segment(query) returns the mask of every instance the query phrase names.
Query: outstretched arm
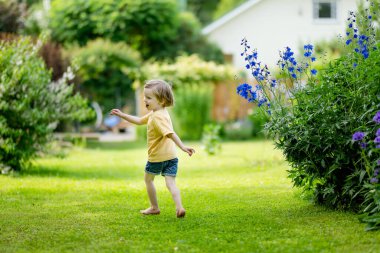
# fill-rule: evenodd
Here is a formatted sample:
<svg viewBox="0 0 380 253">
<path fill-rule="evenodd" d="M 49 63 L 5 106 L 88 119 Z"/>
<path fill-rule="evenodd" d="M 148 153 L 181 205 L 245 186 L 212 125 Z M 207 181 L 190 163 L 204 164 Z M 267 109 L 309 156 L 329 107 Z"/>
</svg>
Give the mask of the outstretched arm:
<svg viewBox="0 0 380 253">
<path fill-rule="evenodd" d="M 187 153 L 188 153 L 189 156 L 193 156 L 191 155 L 196 152 L 195 151 L 193 148 L 186 147 L 182 142 L 176 133 L 171 133 L 167 135 L 168 137 L 168 138 L 172 139 L 177 146 L 182 150 Z"/>
<path fill-rule="evenodd" d="M 136 116 L 131 116 L 133 115 L 126 114 L 122 112 L 118 109 L 112 109 L 110 113 L 111 115 L 115 115 L 131 123 L 138 125 L 146 124 L 146 120 L 144 120 L 146 117 L 141 118 Z"/>
</svg>

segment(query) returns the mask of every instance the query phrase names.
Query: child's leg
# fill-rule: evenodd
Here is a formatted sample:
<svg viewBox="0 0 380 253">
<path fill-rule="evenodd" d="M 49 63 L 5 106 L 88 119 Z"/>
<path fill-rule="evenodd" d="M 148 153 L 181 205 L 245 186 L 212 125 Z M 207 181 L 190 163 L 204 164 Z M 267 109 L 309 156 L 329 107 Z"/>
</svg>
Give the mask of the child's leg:
<svg viewBox="0 0 380 253">
<path fill-rule="evenodd" d="M 154 185 L 154 181 L 155 175 L 147 173 L 146 172 L 144 178 L 148 195 L 150 201 L 151 207 L 145 210 L 142 210 L 141 213 L 146 214 L 159 214 L 158 201 L 157 202 L 156 190 Z"/>
<path fill-rule="evenodd" d="M 180 192 L 176 185 L 175 181 L 175 177 L 169 176 L 165 176 L 166 185 L 169 190 L 171 193 L 176 206 L 177 213 L 177 217 L 183 217 L 185 214 L 185 210 L 182 205 L 181 199 Z"/>
</svg>

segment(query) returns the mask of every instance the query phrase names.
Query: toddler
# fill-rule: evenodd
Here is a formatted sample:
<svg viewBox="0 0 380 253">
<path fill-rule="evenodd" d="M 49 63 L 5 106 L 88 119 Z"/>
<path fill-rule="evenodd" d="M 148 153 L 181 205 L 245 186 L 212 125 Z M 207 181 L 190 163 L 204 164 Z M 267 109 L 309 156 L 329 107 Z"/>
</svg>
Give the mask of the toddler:
<svg viewBox="0 0 380 253">
<path fill-rule="evenodd" d="M 166 185 L 171 194 L 176 206 L 176 216 L 180 218 L 184 217 L 186 213 L 181 201 L 180 192 L 175 183 L 175 178 L 177 173 L 178 161 L 175 145 L 176 145 L 190 156 L 196 151 L 192 148 L 186 147 L 174 131 L 169 113 L 165 108 L 174 105 L 174 98 L 171 87 L 168 83 L 162 80 L 149 80 L 144 87 L 144 102 L 146 107 L 150 112 L 141 118 L 123 113 L 117 109 L 112 109 L 111 114 L 119 117 L 137 125 L 147 124 L 148 160 L 145 169 L 145 182 L 147 191 L 151 206 L 149 208 L 139 211 L 145 215 L 149 215 L 160 214 L 160 210 L 158 206 L 156 191 L 154 184 L 154 179 L 156 175 L 161 175 L 165 177 Z"/>
</svg>

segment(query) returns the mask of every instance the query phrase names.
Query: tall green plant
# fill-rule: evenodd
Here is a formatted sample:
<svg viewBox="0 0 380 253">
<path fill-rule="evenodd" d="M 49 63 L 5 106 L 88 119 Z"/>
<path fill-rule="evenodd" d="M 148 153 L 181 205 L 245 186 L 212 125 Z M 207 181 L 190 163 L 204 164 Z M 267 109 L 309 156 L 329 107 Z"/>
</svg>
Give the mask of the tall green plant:
<svg viewBox="0 0 380 253">
<path fill-rule="evenodd" d="M 73 89 L 73 85 L 68 85 L 66 80 L 74 78 L 72 72 L 67 72 L 62 79 L 56 82 L 51 82 L 51 72 L 47 70 L 43 61 L 38 55 L 39 46 L 31 44 L 29 40 L 23 38 L 23 40 L 0 44 L 0 163 L 0 167 L 5 167 L 19 170 L 40 152 L 44 151 L 45 146 L 49 141 L 53 131 L 60 120 L 83 120 L 92 114 L 86 102 L 79 94 L 74 95 Z"/>
<path fill-rule="evenodd" d="M 183 139 L 192 140 L 200 140 L 203 130 L 203 126 L 210 121 L 210 114 L 212 102 L 212 85 L 205 85 L 201 86 L 197 85 L 191 85 L 189 86 L 181 86 L 177 87 L 174 91 L 175 99 L 175 105 L 173 110 L 176 124 L 177 124 L 177 128 L 180 135 Z"/>
</svg>

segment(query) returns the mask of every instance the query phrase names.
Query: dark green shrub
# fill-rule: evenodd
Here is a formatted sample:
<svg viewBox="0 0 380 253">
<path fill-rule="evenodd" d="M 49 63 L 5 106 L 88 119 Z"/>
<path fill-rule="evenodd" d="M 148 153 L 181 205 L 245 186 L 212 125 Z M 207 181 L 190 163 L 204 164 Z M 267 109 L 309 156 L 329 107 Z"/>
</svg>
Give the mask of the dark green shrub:
<svg viewBox="0 0 380 253">
<path fill-rule="evenodd" d="M 223 55 L 221 51 L 215 44 L 209 43 L 201 33 L 201 26 L 199 22 L 192 14 L 179 12 L 175 1 L 169 0 L 156 1 L 154 0 L 123 0 L 119 1 L 101 0 L 70 0 L 66 1 L 59 1 L 53 2 L 49 24 L 53 39 L 59 42 L 67 44 L 76 43 L 82 46 L 89 41 L 98 37 L 105 38 L 116 42 L 121 41 L 128 44 L 133 48 L 139 51 L 143 59 L 147 59 L 151 58 L 158 59 L 173 59 L 181 53 L 191 54 L 196 53 L 201 55 L 203 59 L 223 62 Z"/>
<path fill-rule="evenodd" d="M 311 191 L 316 202 L 331 207 L 365 212 L 361 220 L 368 223 L 370 229 L 380 229 L 379 207 L 380 191 L 378 174 L 380 170 L 379 151 L 380 145 L 375 148 L 368 149 L 368 143 L 361 143 L 362 149 L 352 140 L 354 132 L 361 131 L 374 134 L 375 128 L 372 116 L 380 111 L 380 50 L 376 34 L 378 27 L 373 21 L 375 1 L 365 1 L 372 8 L 366 8 L 363 16 L 359 13 L 350 12 L 345 42 L 347 54 L 331 62 L 319 72 L 311 68 L 316 59 L 313 54 L 313 45 L 304 45 L 304 58 L 296 60 L 293 52 L 287 47 L 280 55 L 281 80 L 273 80 L 265 67 L 257 66 L 257 51 L 249 52 L 249 46 L 246 39 L 241 40 L 245 50 L 243 54 L 246 58 L 248 68 L 259 83 L 255 88 L 246 83 L 242 84 L 238 87 L 238 93 L 249 101 L 257 103 L 260 108 L 268 112 L 270 120 L 266 125 L 266 130 L 275 138 L 276 146 L 282 150 L 291 167 L 289 175 L 295 185 Z M 372 141 L 372 143 L 380 142 L 380 137 Z M 380 129 L 376 134 L 380 136 Z"/>
<path fill-rule="evenodd" d="M 22 22 L 25 11 L 26 6 L 23 4 L 17 2 L 17 0 L 0 0 L 0 32 L 15 33 L 17 33 L 23 26 L 23 22 Z"/>
<path fill-rule="evenodd" d="M 87 102 L 77 94 L 73 96 L 73 86 L 68 86 L 65 80 L 72 77 L 70 73 L 65 75 L 66 79 L 62 79 L 57 82 L 51 82 L 51 72 L 46 69 L 44 62 L 38 55 L 39 47 L 32 45 L 27 39 L 23 40 L 0 44 L 0 147 L 0 166 L 5 167 L 9 167 L 15 170 L 19 170 L 40 152 L 44 150 L 45 145 L 49 142 L 52 133 L 59 121 L 73 119 L 82 120 L 89 116 L 90 112 L 87 106 Z"/>
<path fill-rule="evenodd" d="M 105 0 L 98 1 L 92 0 L 69 0 L 65 1 L 54 1 L 51 7 L 49 19 L 49 27 L 51 31 L 52 40 L 62 43 L 72 43 L 76 42 L 80 45 L 85 45 L 90 40 L 97 38 L 99 35 L 96 31 L 97 24 L 96 24 L 95 20 L 96 15 L 103 15 L 101 8 Z"/>
</svg>

